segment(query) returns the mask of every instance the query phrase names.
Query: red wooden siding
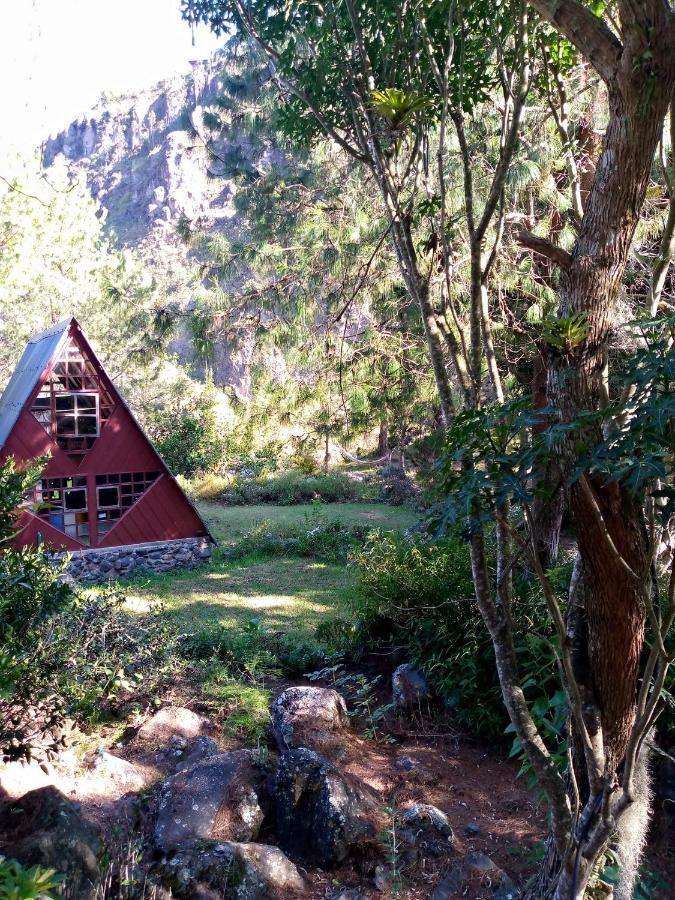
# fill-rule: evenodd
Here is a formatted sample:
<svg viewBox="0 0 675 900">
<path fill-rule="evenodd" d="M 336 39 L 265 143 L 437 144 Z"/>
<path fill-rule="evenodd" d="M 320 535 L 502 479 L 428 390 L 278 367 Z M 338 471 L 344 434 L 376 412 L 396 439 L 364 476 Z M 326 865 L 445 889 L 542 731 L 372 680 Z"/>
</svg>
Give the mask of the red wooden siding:
<svg viewBox="0 0 675 900">
<path fill-rule="evenodd" d="M 101 542 L 99 546 L 106 547 L 149 541 L 163 541 L 206 534 L 205 529 L 198 515 L 186 500 L 172 476 L 162 475 L 125 514 Z"/>
<path fill-rule="evenodd" d="M 114 411 L 102 430 L 100 435 L 78 469 L 78 473 L 104 474 L 162 469 L 166 469 L 159 457 L 133 418 L 124 406 L 118 403 Z"/>
<path fill-rule="evenodd" d="M 74 551 L 86 549 L 86 546 L 50 525 L 47 521 L 34 516 L 27 512 L 23 512 L 18 523 L 19 531 L 13 545 L 19 548 L 25 546 L 36 546 L 40 538 L 51 550 L 63 550 Z"/>
</svg>

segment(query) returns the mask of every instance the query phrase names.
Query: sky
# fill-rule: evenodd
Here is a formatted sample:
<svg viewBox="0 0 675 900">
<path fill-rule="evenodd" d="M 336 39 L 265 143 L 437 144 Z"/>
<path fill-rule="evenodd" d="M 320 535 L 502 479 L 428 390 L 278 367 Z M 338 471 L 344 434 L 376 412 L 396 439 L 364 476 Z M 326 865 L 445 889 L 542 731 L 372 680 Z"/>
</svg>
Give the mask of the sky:
<svg viewBox="0 0 675 900">
<path fill-rule="evenodd" d="M 193 48 L 189 26 L 180 19 L 179 0 L 0 0 L 2 26 L 0 32 L 0 149 L 36 147 L 48 134 L 59 131 L 95 104 L 102 92 L 121 93 L 129 89 L 152 85 L 162 78 L 189 69 L 189 60 L 208 57 L 223 42 L 201 27 L 196 30 Z"/>
</svg>

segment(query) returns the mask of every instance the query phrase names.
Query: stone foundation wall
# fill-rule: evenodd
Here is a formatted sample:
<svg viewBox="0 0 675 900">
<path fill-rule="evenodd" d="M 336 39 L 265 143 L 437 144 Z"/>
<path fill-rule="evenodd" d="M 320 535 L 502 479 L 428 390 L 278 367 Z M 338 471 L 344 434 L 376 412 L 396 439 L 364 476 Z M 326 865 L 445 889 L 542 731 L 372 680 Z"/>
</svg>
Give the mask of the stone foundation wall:
<svg viewBox="0 0 675 900">
<path fill-rule="evenodd" d="M 178 540 L 130 545 L 101 549 L 94 549 L 75 552 L 71 555 L 67 572 L 77 581 L 83 584 L 93 584 L 144 573 L 160 573 L 173 570 L 194 568 L 210 559 L 212 550 L 211 543 L 208 538 L 189 538 Z"/>
</svg>

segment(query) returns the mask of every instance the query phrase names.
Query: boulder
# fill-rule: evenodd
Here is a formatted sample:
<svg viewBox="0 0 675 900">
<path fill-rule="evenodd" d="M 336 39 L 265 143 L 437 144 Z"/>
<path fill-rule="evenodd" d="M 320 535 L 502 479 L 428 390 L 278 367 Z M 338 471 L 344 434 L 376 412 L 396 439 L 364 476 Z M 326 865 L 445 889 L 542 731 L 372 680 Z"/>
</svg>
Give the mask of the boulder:
<svg viewBox="0 0 675 900">
<path fill-rule="evenodd" d="M 484 853 L 477 851 L 467 853 L 463 860 L 451 869 L 437 886 L 431 896 L 431 900 L 453 900 L 467 896 L 483 895 L 491 897 L 495 900 L 515 900 L 519 893 L 509 876 L 502 870 Z"/>
<path fill-rule="evenodd" d="M 104 750 L 100 750 L 95 753 L 92 760 L 92 769 L 120 788 L 131 790 L 140 790 L 144 788 L 149 779 L 148 775 L 137 766 Z"/>
<path fill-rule="evenodd" d="M 372 838 L 376 832 L 375 824 L 380 816 L 377 803 L 360 788 L 344 779 L 327 759 L 316 752 L 302 748 L 283 753 L 273 786 L 273 799 L 280 844 L 290 856 L 308 864 L 328 868 L 336 865 L 346 858 L 353 848 Z"/>
<path fill-rule="evenodd" d="M 431 695 L 427 681 L 423 674 L 412 664 L 406 663 L 397 667 L 392 676 L 392 682 L 393 704 L 400 709 L 416 708 L 421 701 L 429 699 Z"/>
<path fill-rule="evenodd" d="M 400 849 L 399 859 L 402 868 L 407 869 L 418 863 L 420 859 L 444 857 L 453 852 L 454 836 L 446 815 L 439 809 L 428 804 L 416 804 L 398 815 L 399 824 L 398 837 Z"/>
<path fill-rule="evenodd" d="M 79 898 L 93 897 L 93 885 L 99 874 L 97 855 L 100 849 L 98 837 L 92 826 L 83 819 L 76 806 L 53 786 L 46 786 L 29 792 L 19 799 L 4 806 L 0 812 L 0 833 L 4 835 L 3 854 L 17 859 L 26 866 L 40 865 L 67 874 L 70 893 Z"/>
<path fill-rule="evenodd" d="M 188 739 L 192 739 L 202 734 L 208 726 L 207 720 L 187 708 L 175 707 L 164 707 L 142 725 L 137 734 L 137 739 L 157 747 L 168 743 L 172 737 L 177 736 Z"/>
<path fill-rule="evenodd" d="M 278 696 L 272 707 L 272 731 L 281 751 L 303 747 L 311 749 L 321 749 L 330 744 L 331 735 L 346 728 L 349 722 L 345 701 L 335 690 L 318 687 L 291 687 Z"/>
<path fill-rule="evenodd" d="M 190 767 L 196 763 L 219 754 L 220 750 L 218 746 L 214 740 L 205 736 L 199 736 L 193 741 L 189 742 L 185 748 L 179 753 L 175 754 L 181 757 L 176 770 L 182 770 Z"/>
<path fill-rule="evenodd" d="M 254 843 L 220 842 L 201 842 L 198 848 L 182 849 L 165 864 L 163 871 L 175 897 L 188 899 L 215 900 L 272 900 L 276 898 L 291 898 L 306 895 L 305 883 L 297 868 L 277 847 Z"/>
<path fill-rule="evenodd" d="M 179 772 L 167 780 L 161 790 L 155 832 L 155 843 L 164 852 L 205 839 L 245 841 L 255 840 L 264 816 L 259 800 L 261 775 L 253 766 L 249 751 L 241 750 L 213 755 Z"/>
</svg>

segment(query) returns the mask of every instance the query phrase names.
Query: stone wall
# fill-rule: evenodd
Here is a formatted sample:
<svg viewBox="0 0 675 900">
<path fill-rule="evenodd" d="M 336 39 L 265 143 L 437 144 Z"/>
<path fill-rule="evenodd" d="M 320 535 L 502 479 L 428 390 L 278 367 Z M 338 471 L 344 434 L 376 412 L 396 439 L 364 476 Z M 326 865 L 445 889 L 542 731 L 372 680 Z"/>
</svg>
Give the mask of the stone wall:
<svg viewBox="0 0 675 900">
<path fill-rule="evenodd" d="M 93 584 L 144 573 L 160 573 L 173 570 L 194 568 L 210 559 L 212 550 L 209 538 L 189 538 L 177 540 L 120 546 L 103 549 L 91 549 L 72 553 L 69 561 L 68 572 L 75 580 L 83 584 Z M 56 558 L 62 557 L 57 553 Z"/>
</svg>

